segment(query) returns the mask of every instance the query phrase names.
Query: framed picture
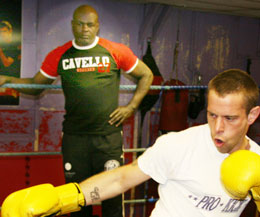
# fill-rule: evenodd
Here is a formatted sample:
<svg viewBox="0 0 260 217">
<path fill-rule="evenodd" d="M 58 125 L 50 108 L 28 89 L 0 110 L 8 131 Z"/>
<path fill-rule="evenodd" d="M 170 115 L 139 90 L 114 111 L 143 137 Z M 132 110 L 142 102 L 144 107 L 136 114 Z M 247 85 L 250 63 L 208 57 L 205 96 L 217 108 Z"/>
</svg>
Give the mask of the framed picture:
<svg viewBox="0 0 260 217">
<path fill-rule="evenodd" d="M 21 10 L 22 0 L 1 0 L 0 15 L 0 74 L 9 76 L 20 77 L 21 63 Z M 16 90 L 9 88 L 0 88 L 0 105 L 19 105 L 19 94 Z"/>
</svg>

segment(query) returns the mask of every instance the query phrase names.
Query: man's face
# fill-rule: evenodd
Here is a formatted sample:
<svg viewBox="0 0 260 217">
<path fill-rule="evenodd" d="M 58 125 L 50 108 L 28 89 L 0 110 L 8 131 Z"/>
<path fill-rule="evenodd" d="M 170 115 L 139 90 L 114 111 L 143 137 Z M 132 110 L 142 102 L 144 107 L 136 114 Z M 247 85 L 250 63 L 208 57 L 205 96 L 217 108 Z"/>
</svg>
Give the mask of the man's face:
<svg viewBox="0 0 260 217">
<path fill-rule="evenodd" d="M 0 28 L 0 42 L 9 43 L 12 41 L 12 30 L 11 30 L 7 27 L 4 27 Z"/>
<path fill-rule="evenodd" d="M 248 140 L 245 137 L 249 127 L 248 116 L 244 105 L 244 101 L 243 94 L 239 93 L 229 94 L 221 98 L 214 90 L 210 90 L 208 97 L 207 117 L 209 126 L 211 131 L 211 136 L 214 143 L 219 152 L 224 153 L 231 153 L 243 147 L 246 148 Z"/>
<path fill-rule="evenodd" d="M 77 45 L 81 46 L 85 46 L 89 45 L 93 43 L 97 34 L 99 30 L 99 25 L 97 15 L 94 13 L 80 13 L 76 15 L 72 21 L 72 28 L 75 39 Z"/>
</svg>

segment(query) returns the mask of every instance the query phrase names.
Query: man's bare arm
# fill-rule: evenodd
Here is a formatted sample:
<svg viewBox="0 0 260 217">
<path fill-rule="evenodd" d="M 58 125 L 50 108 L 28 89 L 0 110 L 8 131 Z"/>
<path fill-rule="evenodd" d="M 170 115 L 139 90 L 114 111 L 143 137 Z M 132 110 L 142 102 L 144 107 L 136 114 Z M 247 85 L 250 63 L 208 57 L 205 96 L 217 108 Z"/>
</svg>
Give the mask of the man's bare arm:
<svg viewBox="0 0 260 217">
<path fill-rule="evenodd" d="M 138 60 L 138 63 L 134 70 L 130 73 L 127 75 L 137 80 L 137 86 L 134 94 L 128 105 L 124 106 L 119 106 L 116 110 L 111 113 L 109 122 L 112 126 L 114 123 L 117 127 L 118 126 L 124 122 L 127 118 L 131 116 L 138 107 L 144 97 L 148 92 L 152 83 L 153 79 L 153 74 L 151 70 L 149 69 L 147 65 L 140 60 Z"/>
<path fill-rule="evenodd" d="M 20 84 L 51 84 L 54 80 L 46 77 L 40 72 L 38 72 L 34 77 L 30 78 L 16 78 L 16 77 L 0 75 L 0 86 L 7 83 Z M 14 88 L 18 91 L 25 94 L 34 95 L 39 95 L 45 89 L 39 89 L 21 88 Z"/>
<path fill-rule="evenodd" d="M 83 192 L 87 205 L 89 205 L 111 198 L 123 193 L 133 187 L 147 181 L 150 177 L 142 172 L 139 167 L 136 160 L 132 163 L 113 170 L 104 172 L 96 175 L 84 181 L 79 184 Z"/>
</svg>

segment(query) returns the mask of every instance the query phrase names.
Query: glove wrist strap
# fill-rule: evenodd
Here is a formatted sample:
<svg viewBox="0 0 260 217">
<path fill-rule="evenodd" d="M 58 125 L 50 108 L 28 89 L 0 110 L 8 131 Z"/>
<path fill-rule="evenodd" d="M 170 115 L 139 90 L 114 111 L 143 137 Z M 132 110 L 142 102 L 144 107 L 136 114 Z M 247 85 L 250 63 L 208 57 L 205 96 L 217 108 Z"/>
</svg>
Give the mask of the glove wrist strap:
<svg viewBox="0 0 260 217">
<path fill-rule="evenodd" d="M 67 214 L 67 213 L 79 211 L 85 204 L 85 199 L 83 194 L 78 184 L 76 183 L 69 183 L 64 185 L 56 187 L 55 189 L 59 195 L 61 207 L 61 213 L 59 214 Z"/>
</svg>

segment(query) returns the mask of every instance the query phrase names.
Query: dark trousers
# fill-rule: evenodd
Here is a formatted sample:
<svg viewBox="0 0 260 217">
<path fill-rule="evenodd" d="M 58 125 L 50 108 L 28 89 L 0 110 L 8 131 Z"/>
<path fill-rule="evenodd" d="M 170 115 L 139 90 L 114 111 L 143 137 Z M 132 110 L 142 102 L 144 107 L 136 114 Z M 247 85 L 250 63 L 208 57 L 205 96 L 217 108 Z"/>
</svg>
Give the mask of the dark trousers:
<svg viewBox="0 0 260 217">
<path fill-rule="evenodd" d="M 64 134 L 62 141 L 62 149 L 64 169 L 65 176 L 66 182 L 80 182 L 93 175 L 101 172 L 105 170 L 109 170 L 122 165 L 122 137 L 121 132 L 117 132 L 109 135 L 74 135 Z M 102 202 L 102 217 L 122 217 L 122 195 Z M 72 217 L 92 217 L 92 206 L 86 206 L 80 212 L 70 213 Z"/>
</svg>

